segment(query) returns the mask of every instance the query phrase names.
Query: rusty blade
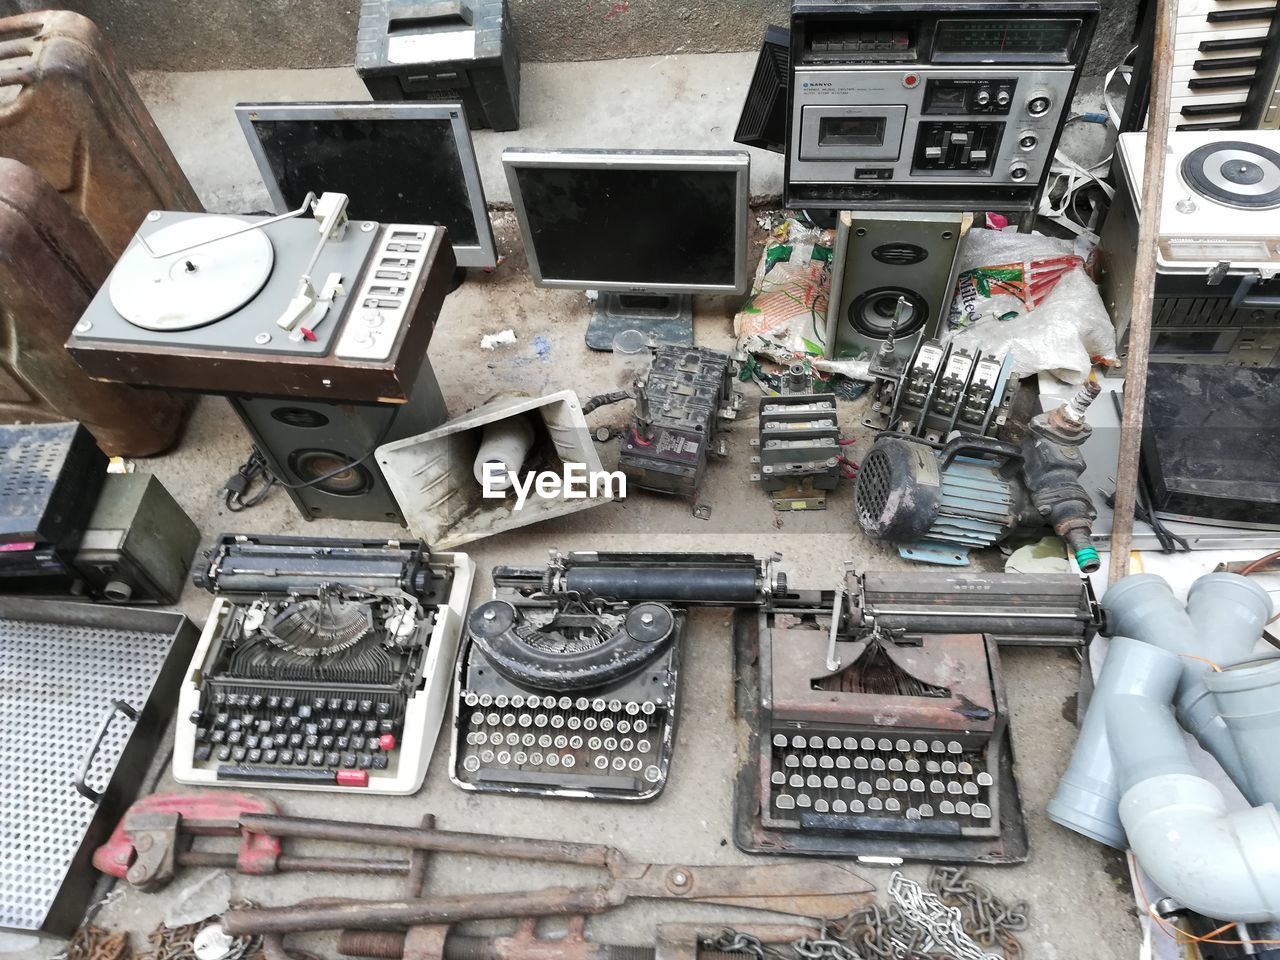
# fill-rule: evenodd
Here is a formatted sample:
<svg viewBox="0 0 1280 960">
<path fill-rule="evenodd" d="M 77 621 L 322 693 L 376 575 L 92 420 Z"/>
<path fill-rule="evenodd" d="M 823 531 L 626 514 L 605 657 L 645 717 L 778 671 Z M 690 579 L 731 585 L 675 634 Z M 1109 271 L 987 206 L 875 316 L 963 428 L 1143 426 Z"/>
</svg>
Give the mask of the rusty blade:
<svg viewBox="0 0 1280 960">
<path fill-rule="evenodd" d="M 629 896 L 655 898 L 688 899 L 706 902 L 729 903 L 806 916 L 813 916 L 776 905 L 804 898 L 839 898 L 870 893 L 876 888 L 861 876 L 842 866 L 826 863 L 781 863 L 738 866 L 718 866 L 649 865 L 639 877 L 620 881 Z"/>
<path fill-rule="evenodd" d="M 874 886 L 850 870 L 833 864 L 786 864 L 772 865 L 675 867 L 652 866 L 641 879 L 623 881 L 632 897 L 685 899 L 819 919 L 836 919 L 874 901 Z M 677 883 L 681 876 L 688 877 L 687 890 Z"/>
<path fill-rule="evenodd" d="M 875 893 L 860 893 L 797 895 L 777 895 L 767 898 L 737 898 L 729 896 L 700 898 L 699 902 L 767 911 L 803 918 L 819 920 L 837 920 L 876 901 Z"/>
</svg>

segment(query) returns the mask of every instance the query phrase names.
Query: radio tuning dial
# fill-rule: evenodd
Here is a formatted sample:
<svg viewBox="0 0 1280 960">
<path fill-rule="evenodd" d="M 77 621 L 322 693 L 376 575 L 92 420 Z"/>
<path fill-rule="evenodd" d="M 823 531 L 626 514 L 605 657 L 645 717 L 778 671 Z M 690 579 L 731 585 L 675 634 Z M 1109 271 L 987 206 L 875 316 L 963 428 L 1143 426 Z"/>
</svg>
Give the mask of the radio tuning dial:
<svg viewBox="0 0 1280 960">
<path fill-rule="evenodd" d="M 1034 117 L 1041 117 L 1048 113 L 1052 106 L 1052 102 L 1049 96 L 1044 93 L 1037 93 L 1028 99 L 1027 104 L 1027 110 L 1030 115 Z"/>
</svg>

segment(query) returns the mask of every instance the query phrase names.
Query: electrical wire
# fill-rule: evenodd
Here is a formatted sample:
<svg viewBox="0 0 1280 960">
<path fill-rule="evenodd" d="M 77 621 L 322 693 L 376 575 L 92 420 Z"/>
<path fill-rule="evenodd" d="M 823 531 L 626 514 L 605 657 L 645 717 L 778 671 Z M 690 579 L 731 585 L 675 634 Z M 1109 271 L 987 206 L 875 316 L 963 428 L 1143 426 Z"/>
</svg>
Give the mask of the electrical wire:
<svg viewBox="0 0 1280 960">
<path fill-rule="evenodd" d="M 1280 557 L 1280 551 L 1274 551 L 1246 565 L 1241 572 L 1241 576 L 1247 576 L 1260 571 L 1269 563 Z M 1278 612 L 1267 621 L 1267 626 L 1280 619 L 1280 612 Z M 1280 571 L 1269 571 L 1272 572 L 1280 572 Z"/>
<path fill-rule="evenodd" d="M 633 399 L 631 393 L 624 391 L 619 391 L 610 393 L 595 395 L 582 403 L 581 411 L 584 416 L 589 414 L 601 407 L 618 403 L 626 400 Z"/>
<path fill-rule="evenodd" d="M 1251 939 L 1247 940 L 1241 939 L 1229 940 L 1217 938 L 1217 934 L 1236 927 L 1236 922 L 1228 922 L 1204 935 L 1197 935 L 1179 929 L 1157 913 L 1146 893 L 1141 880 L 1141 873 L 1133 853 L 1129 852 L 1128 857 L 1136 888 L 1145 911 L 1151 919 L 1157 923 L 1164 932 L 1181 945 L 1188 943 L 1205 943 L 1219 945 L 1280 945 L 1280 940 Z"/>
<path fill-rule="evenodd" d="M 1081 214 L 1076 207 L 1079 192 L 1093 186 L 1101 190 L 1109 204 L 1114 199 L 1115 189 L 1104 179 L 1110 169 L 1114 155 L 1114 149 L 1104 158 L 1086 168 L 1058 148 L 1055 153 L 1037 215 L 1051 220 L 1097 245 L 1100 238 L 1090 225 L 1077 222 L 1070 217 L 1070 213 Z M 1116 75 L 1127 81 L 1126 66 L 1138 48 L 1134 45 L 1117 65 L 1106 74 L 1102 88 L 1105 114 L 1087 112 L 1070 116 L 1066 122 L 1081 121 L 1100 123 L 1110 130 L 1118 130 L 1120 125 L 1119 112 L 1111 99 L 1111 88 Z M 1056 203 L 1051 196 L 1060 185 L 1062 190 Z"/>
<path fill-rule="evenodd" d="M 1274 551 L 1262 557 L 1247 564 L 1241 571 L 1241 576 L 1247 576 L 1258 571 L 1267 564 L 1275 560 L 1280 557 L 1280 551 Z"/>
<path fill-rule="evenodd" d="M 292 483 L 282 480 L 271 471 L 264 456 L 255 444 L 248 459 L 223 486 L 224 504 L 230 512 L 239 512 L 260 505 L 274 488 L 279 487 L 290 490 L 306 489 L 326 482 L 344 473 L 362 466 L 386 440 L 395 421 L 395 417 L 390 417 L 374 443 L 364 455 L 326 473 L 303 482 Z M 265 479 L 264 487 L 246 500 L 244 495 L 253 481 L 260 477 Z"/>
</svg>

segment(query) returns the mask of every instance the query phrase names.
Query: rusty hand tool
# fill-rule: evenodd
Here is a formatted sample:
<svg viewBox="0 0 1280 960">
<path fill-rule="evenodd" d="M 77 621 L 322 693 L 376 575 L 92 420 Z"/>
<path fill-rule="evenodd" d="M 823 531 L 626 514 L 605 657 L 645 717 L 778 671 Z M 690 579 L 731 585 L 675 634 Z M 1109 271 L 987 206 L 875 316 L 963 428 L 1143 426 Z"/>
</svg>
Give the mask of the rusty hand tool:
<svg viewBox="0 0 1280 960">
<path fill-rule="evenodd" d="M 609 884 L 383 901 L 335 900 L 284 907 L 233 910 L 224 917 L 224 929 L 233 936 L 349 928 L 385 930 L 428 924 L 448 924 L 464 920 L 600 913 L 635 897 L 693 901 L 744 907 L 800 916 L 836 918 L 871 900 L 872 885 L 845 868 L 826 863 L 735 866 L 693 866 L 634 863 L 619 849 L 603 845 L 378 825 L 366 825 L 248 813 L 239 820 L 243 829 L 276 837 L 320 840 L 606 868 L 612 880 Z"/>
<path fill-rule="evenodd" d="M 595 943 L 586 939 L 583 930 L 584 917 L 573 917 L 564 936 L 537 937 L 535 920 L 522 921 L 517 931 L 509 936 L 489 938 L 450 934 L 437 953 L 415 955 L 414 960 L 745 960 L 744 954 L 721 952 L 713 948 L 699 949 L 700 943 L 721 936 L 724 931 L 716 925 L 666 924 L 658 926 L 655 947 Z M 386 931 L 373 932 L 347 931 L 338 940 L 338 953 L 373 960 L 403 960 L 408 957 L 402 934 Z M 735 925 L 734 932 L 743 934 L 762 945 L 786 944 L 820 935 L 818 926 L 802 924 L 759 924 L 755 925 Z"/>
<path fill-rule="evenodd" d="M 301 857 L 282 855 L 279 838 L 243 829 L 240 817 L 249 813 L 274 814 L 278 808 L 271 801 L 238 793 L 223 793 L 206 795 L 154 794 L 133 803 L 108 840 L 94 852 L 93 863 L 97 870 L 122 879 L 147 892 L 158 890 L 172 880 L 177 866 L 228 868 L 249 875 L 266 875 L 288 871 L 304 871 L 393 875 L 408 873 L 409 862 L 329 857 Z M 194 836 L 240 837 L 240 847 L 236 852 L 196 851 L 186 846 Z"/>
</svg>

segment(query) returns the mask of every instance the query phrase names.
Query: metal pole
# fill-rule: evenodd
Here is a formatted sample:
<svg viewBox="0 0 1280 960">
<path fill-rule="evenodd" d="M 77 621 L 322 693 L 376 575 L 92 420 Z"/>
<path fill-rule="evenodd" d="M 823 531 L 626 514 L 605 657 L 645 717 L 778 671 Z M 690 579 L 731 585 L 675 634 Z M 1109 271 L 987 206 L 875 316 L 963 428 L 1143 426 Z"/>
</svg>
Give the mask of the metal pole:
<svg viewBox="0 0 1280 960">
<path fill-rule="evenodd" d="M 1148 116 L 1132 312 L 1128 329 L 1128 368 L 1126 372 L 1111 543 L 1110 584 L 1128 574 L 1139 470 L 1141 431 L 1144 417 L 1161 201 L 1164 187 L 1170 104 L 1175 9 L 1173 0 L 1153 0 L 1156 4 L 1151 80 L 1151 98 Z"/>
</svg>

